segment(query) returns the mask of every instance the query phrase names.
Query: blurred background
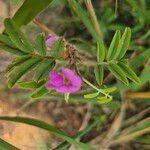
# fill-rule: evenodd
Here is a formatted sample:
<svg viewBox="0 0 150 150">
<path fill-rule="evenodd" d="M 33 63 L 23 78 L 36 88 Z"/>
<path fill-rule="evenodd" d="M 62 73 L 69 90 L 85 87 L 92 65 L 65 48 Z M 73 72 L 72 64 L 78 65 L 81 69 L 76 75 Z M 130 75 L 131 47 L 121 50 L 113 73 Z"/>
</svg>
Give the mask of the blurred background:
<svg viewBox="0 0 150 150">
<path fill-rule="evenodd" d="M 123 30 L 127 26 L 131 27 L 132 31 L 132 38 L 127 57 L 131 59 L 131 66 L 140 77 L 142 82 L 141 85 L 130 84 L 128 91 L 129 94 L 127 98 L 128 102 L 124 128 L 126 132 L 130 131 L 130 126 L 139 124 L 141 122 L 146 120 L 146 122 L 141 129 L 147 128 L 144 126 L 150 126 L 147 122 L 150 118 L 148 118 L 150 113 L 150 83 L 149 85 L 150 77 L 150 50 L 149 46 L 150 42 L 150 29 L 149 31 L 150 23 L 150 0 L 93 0 L 92 3 L 94 7 L 104 39 L 107 45 L 109 45 L 115 31 L 117 29 Z M 4 73 L 5 68 L 13 58 L 13 56 L 0 50 L 0 115 L 20 115 L 32 117 L 43 120 L 66 132 L 68 135 L 73 136 L 81 129 L 85 127 L 90 122 L 98 118 L 102 118 L 100 124 L 93 132 L 93 135 L 90 134 L 82 140 L 88 141 L 98 150 L 100 149 L 100 145 L 101 133 L 108 130 L 115 115 L 119 108 L 121 108 L 121 102 L 119 92 L 114 93 L 114 100 L 108 104 L 100 105 L 95 104 L 91 106 L 91 105 L 81 99 L 74 99 L 67 105 L 62 99 L 45 97 L 34 101 L 29 98 L 30 90 L 24 90 L 16 88 L 10 89 L 7 86 L 7 79 Z M 66 38 L 66 40 L 75 45 L 89 56 L 96 56 L 95 52 L 95 41 L 93 41 L 90 35 L 80 20 L 70 9 L 65 0 L 57 0 L 36 18 L 39 21 L 57 34 Z M 50 150 L 63 141 L 44 131 L 34 127 L 22 124 L 10 123 L 4 121 L 0 121 L 0 137 L 18 147 L 22 150 Z M 115 144 L 110 148 L 113 150 L 146 150 L 150 149 L 150 137 L 148 133 L 140 135 L 140 138 L 134 138 L 130 137 L 126 142 L 115 145 Z M 4 30 L 3 23 L 4 19 L 8 17 L 12 17 L 15 12 L 16 12 L 23 2 L 23 0 L 0 0 L 0 32 Z M 36 34 L 42 32 L 41 28 L 32 21 L 30 24 L 22 28 L 24 32 L 31 41 L 34 41 Z M 92 69 L 94 68 L 83 68 L 86 77 L 92 80 L 94 76 Z M 111 76 L 106 80 L 106 85 L 113 85 L 115 81 Z M 85 7 L 83 0 L 78 0 L 79 3 L 83 3 L 83 7 Z M 25 77 L 30 79 L 30 76 Z"/>
</svg>

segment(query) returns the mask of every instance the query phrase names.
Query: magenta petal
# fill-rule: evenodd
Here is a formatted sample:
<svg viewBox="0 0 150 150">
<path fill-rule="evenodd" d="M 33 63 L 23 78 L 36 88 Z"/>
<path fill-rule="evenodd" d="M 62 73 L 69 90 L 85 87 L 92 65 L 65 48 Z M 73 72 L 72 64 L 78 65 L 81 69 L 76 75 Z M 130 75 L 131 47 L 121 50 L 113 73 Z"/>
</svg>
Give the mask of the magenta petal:
<svg viewBox="0 0 150 150">
<path fill-rule="evenodd" d="M 73 86 L 77 87 L 81 87 L 82 81 L 79 75 L 78 75 L 73 71 L 70 69 L 66 68 L 62 68 L 62 71 L 65 77 L 70 81 Z"/>
<path fill-rule="evenodd" d="M 74 93 L 80 90 L 80 88 L 79 87 L 75 87 L 71 85 L 65 86 L 67 85 L 64 85 L 58 88 L 57 86 L 55 89 L 57 92 L 64 93 Z"/>
<path fill-rule="evenodd" d="M 70 69 L 66 68 L 62 68 L 62 73 L 60 74 L 56 72 L 54 72 L 54 71 L 49 74 L 49 79 L 46 86 L 48 90 L 49 89 L 52 89 L 58 91 L 56 92 L 65 93 L 74 93 L 80 90 L 82 82 L 81 78 L 76 73 Z M 65 83 L 65 81 L 67 78 L 68 83 Z"/>
<path fill-rule="evenodd" d="M 48 89 L 55 89 L 55 88 L 63 85 L 63 77 L 59 74 L 56 72 L 52 71 L 51 73 L 50 71 L 49 78 L 49 79 L 46 86 L 47 86 Z"/>
<path fill-rule="evenodd" d="M 51 34 L 49 34 L 46 39 L 46 43 L 47 47 L 51 48 L 57 39 L 57 37 Z"/>
</svg>

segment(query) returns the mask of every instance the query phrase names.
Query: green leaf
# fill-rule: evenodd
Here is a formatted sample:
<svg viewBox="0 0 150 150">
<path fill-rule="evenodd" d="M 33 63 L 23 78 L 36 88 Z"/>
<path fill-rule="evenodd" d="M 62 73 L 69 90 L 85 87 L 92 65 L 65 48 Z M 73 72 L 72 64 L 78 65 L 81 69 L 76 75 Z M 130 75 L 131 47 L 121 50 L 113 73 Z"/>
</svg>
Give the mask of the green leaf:
<svg viewBox="0 0 150 150">
<path fill-rule="evenodd" d="M 3 150 L 20 150 L 20 149 L 14 146 L 0 138 L 0 149 Z"/>
<path fill-rule="evenodd" d="M 19 87 L 26 89 L 35 88 L 37 87 L 37 82 L 33 81 L 29 81 L 25 82 L 18 82 Z"/>
<path fill-rule="evenodd" d="M 115 91 L 116 91 L 117 88 L 115 87 L 110 87 L 102 90 L 107 93 L 111 93 Z"/>
<path fill-rule="evenodd" d="M 129 127 L 126 133 L 127 134 L 134 133 L 141 130 L 148 128 L 150 128 L 150 125 L 149 118 L 145 119 L 145 120 L 138 123 Z"/>
<path fill-rule="evenodd" d="M 138 84 L 141 83 L 140 80 L 130 67 L 126 64 L 122 63 L 124 62 L 119 62 L 118 65 L 123 71 L 128 78 L 134 82 Z"/>
<path fill-rule="evenodd" d="M 45 84 L 45 80 L 42 80 L 38 83 L 34 81 L 30 80 L 32 81 L 26 81 L 18 82 L 19 87 L 23 88 L 24 89 L 34 89 L 38 88 L 44 84 Z"/>
<path fill-rule="evenodd" d="M 50 132 L 56 136 L 63 139 L 64 140 L 65 140 L 70 143 L 73 144 L 79 148 L 83 149 L 84 150 L 95 150 L 89 146 L 87 146 L 87 145 L 76 140 L 68 136 L 62 131 L 58 129 L 47 123 L 40 120 L 35 119 L 31 118 L 23 117 L 12 117 L 4 116 L 0 116 L 0 120 L 12 121 L 16 122 L 23 123 L 38 127 L 45 130 Z"/>
<path fill-rule="evenodd" d="M 145 67 L 140 76 L 140 81 L 141 79 L 142 84 L 148 81 L 150 81 L 150 66 L 146 67 Z"/>
<path fill-rule="evenodd" d="M 39 63 L 41 59 L 39 58 L 34 58 L 30 59 L 26 61 L 20 65 L 15 68 L 11 73 L 9 76 L 9 80 L 8 83 L 10 87 L 13 87 L 18 80 L 26 73 L 38 64 L 38 61 Z"/>
<path fill-rule="evenodd" d="M 18 48 L 22 51 L 26 53 L 30 53 L 33 52 L 33 48 L 30 44 L 29 42 L 24 35 L 19 29 L 17 26 L 11 19 L 7 18 L 8 19 L 5 19 L 4 23 L 6 30 L 6 31 L 10 38 L 17 48 Z"/>
<path fill-rule="evenodd" d="M 104 44 L 101 44 L 97 43 L 97 59 L 98 63 L 103 62 L 105 58 L 105 49 L 103 45 Z"/>
<path fill-rule="evenodd" d="M 130 61 L 130 66 L 133 67 L 131 68 L 135 70 L 137 68 L 143 65 L 145 62 L 146 61 L 150 58 L 150 49 L 147 49 L 145 50 L 137 56 Z"/>
<path fill-rule="evenodd" d="M 33 98 L 38 98 L 43 96 L 48 93 L 50 92 L 46 89 L 45 85 L 44 85 L 34 91 L 32 95 L 30 96 Z"/>
<path fill-rule="evenodd" d="M 122 60 L 118 60 L 121 62 L 128 65 L 128 59 L 120 59 Z"/>
<path fill-rule="evenodd" d="M 0 42 L 1 42 L 6 45 L 11 47 L 15 47 L 15 45 L 14 44 L 8 36 L 3 34 L 0 34 Z"/>
<path fill-rule="evenodd" d="M 144 144 L 150 145 L 150 135 L 144 135 L 146 136 L 139 137 L 134 140 L 134 141 L 139 143 Z"/>
<path fill-rule="evenodd" d="M 9 46 L 2 44 L 0 44 L 0 49 L 1 49 L 7 52 L 17 55 L 24 55 L 25 53 L 16 48 L 13 48 Z"/>
<path fill-rule="evenodd" d="M 145 68 L 144 69 L 139 77 L 141 82 L 141 84 L 131 84 L 130 87 L 132 90 L 137 90 L 141 88 L 143 84 L 144 84 L 149 81 L 150 81 L 150 66 L 149 66 Z"/>
<path fill-rule="evenodd" d="M 28 23 L 34 19 L 36 15 L 37 15 L 46 8 L 48 7 L 48 5 L 54 0 L 25 0 L 23 4 L 15 14 L 13 18 L 14 22 L 20 27 L 20 26 L 28 24 Z"/>
<path fill-rule="evenodd" d="M 120 80 L 125 84 L 128 85 L 128 81 L 125 74 L 124 73 L 124 72 L 118 65 L 111 63 L 108 65 L 108 68 L 113 75 Z"/>
<path fill-rule="evenodd" d="M 107 56 L 107 60 L 111 60 L 114 59 L 116 54 L 117 50 L 121 35 L 120 30 L 117 30 L 115 33 L 113 38 L 109 47 Z"/>
<path fill-rule="evenodd" d="M 97 97 L 99 94 L 99 92 L 94 92 L 96 93 L 92 93 L 84 95 L 84 98 L 89 99 L 91 99 Z"/>
<path fill-rule="evenodd" d="M 129 46 L 130 41 L 131 37 L 131 30 L 128 26 L 126 29 L 125 27 L 125 30 L 119 42 L 118 49 L 117 47 L 116 53 L 114 58 L 117 59 L 121 59 L 125 54 Z"/>
<path fill-rule="evenodd" d="M 7 73 L 8 73 L 15 67 L 19 65 L 27 60 L 31 58 L 31 56 L 29 55 L 23 55 L 25 56 L 18 57 L 9 65 L 8 66 L 5 71 Z"/>
<path fill-rule="evenodd" d="M 107 107 L 111 110 L 113 110 L 111 111 L 115 110 L 119 109 L 121 104 L 119 103 L 121 102 L 116 101 L 112 101 L 108 103 L 107 102 L 106 107 Z"/>
<path fill-rule="evenodd" d="M 55 64 L 54 60 L 44 59 L 46 60 L 44 60 L 40 63 L 36 69 L 34 78 L 37 82 L 38 81 L 48 75 L 49 72 L 54 68 Z"/>
<path fill-rule="evenodd" d="M 102 65 L 96 65 L 94 69 L 94 71 L 97 83 L 100 85 L 102 85 L 104 73 L 104 70 Z"/>
<path fill-rule="evenodd" d="M 112 98 L 109 98 L 105 96 L 97 98 L 98 102 L 101 104 L 105 104 L 110 102 L 111 100 L 112 102 Z"/>
<path fill-rule="evenodd" d="M 84 129 L 83 130 L 78 132 L 75 136 L 75 138 L 80 138 L 85 135 L 98 125 L 100 121 L 99 117 L 98 119 L 89 125 Z M 66 150 L 69 146 L 70 144 L 66 141 L 63 142 L 55 148 L 52 150 Z"/>
<path fill-rule="evenodd" d="M 35 42 L 35 48 L 38 53 L 43 56 L 47 55 L 46 54 L 46 50 L 45 39 L 44 34 L 40 34 L 38 35 L 37 36 Z"/>
<path fill-rule="evenodd" d="M 51 56 L 57 58 L 61 58 L 63 55 L 64 50 L 65 46 L 64 39 L 63 38 L 59 38 L 53 45 L 51 49 Z"/>
<path fill-rule="evenodd" d="M 91 34 L 95 40 L 99 43 L 103 44 L 103 42 L 100 38 L 98 34 L 95 30 L 94 27 L 93 27 L 91 22 L 87 14 L 83 8 L 81 6 L 79 2 L 76 2 L 76 0 L 68 0 L 68 2 L 71 8 L 77 15 L 81 20 L 85 26 Z"/>
</svg>

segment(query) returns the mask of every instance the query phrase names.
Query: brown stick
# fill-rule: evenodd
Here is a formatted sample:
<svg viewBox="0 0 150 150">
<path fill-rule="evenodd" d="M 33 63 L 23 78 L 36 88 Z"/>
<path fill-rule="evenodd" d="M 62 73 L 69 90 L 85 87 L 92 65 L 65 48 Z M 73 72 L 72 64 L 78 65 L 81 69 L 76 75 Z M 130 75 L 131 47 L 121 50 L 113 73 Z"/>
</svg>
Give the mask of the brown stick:
<svg viewBox="0 0 150 150">
<path fill-rule="evenodd" d="M 126 98 L 131 99 L 149 99 L 150 97 L 150 92 L 126 92 L 125 95 Z"/>
<path fill-rule="evenodd" d="M 34 19 L 33 22 L 37 25 L 44 31 L 48 32 L 50 34 L 54 34 L 52 35 L 59 36 L 57 34 L 50 29 L 44 24 L 38 20 L 36 19 Z"/>
</svg>

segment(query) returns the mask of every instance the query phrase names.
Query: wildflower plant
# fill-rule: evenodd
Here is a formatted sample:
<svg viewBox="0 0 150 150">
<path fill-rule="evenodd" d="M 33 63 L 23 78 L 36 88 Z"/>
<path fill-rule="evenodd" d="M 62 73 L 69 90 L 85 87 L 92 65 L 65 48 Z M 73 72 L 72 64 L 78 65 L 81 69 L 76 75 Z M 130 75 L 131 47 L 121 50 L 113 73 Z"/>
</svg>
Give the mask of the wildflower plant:
<svg viewBox="0 0 150 150">
<path fill-rule="evenodd" d="M 26 89 L 32 89 L 31 98 L 41 98 L 45 96 L 64 95 L 67 102 L 68 102 L 72 95 L 80 94 L 87 103 L 94 100 L 97 104 L 103 104 L 108 103 L 114 99 L 112 94 L 117 88 L 116 84 L 111 87 L 105 84 L 106 73 L 114 76 L 118 82 L 127 87 L 129 84 L 129 80 L 137 84 L 140 84 L 140 80 L 134 71 L 130 67 L 126 53 L 130 45 L 131 37 L 131 28 L 126 26 L 122 33 L 120 30 L 116 30 L 111 41 L 107 46 L 101 35 L 101 31 L 97 27 L 95 20 L 90 19 L 90 16 L 95 14 L 89 14 L 81 7 L 80 3 L 75 0 L 68 0 L 68 4 L 72 10 L 82 21 L 86 28 L 92 36 L 94 41 L 95 52 L 96 56 L 95 63 L 92 67 L 92 74 L 94 74 L 93 81 L 85 77 L 81 66 L 87 67 L 80 56 L 80 50 L 66 40 L 63 36 L 61 37 L 55 34 L 49 34 L 41 33 L 36 36 L 33 43 L 25 36 L 20 27 L 28 23 L 53 0 L 45 0 L 37 4 L 38 6 L 33 13 L 30 8 L 26 6 L 37 3 L 33 0 L 26 0 L 13 18 L 7 18 L 4 22 L 5 28 L 4 32 L 0 36 L 0 49 L 5 51 L 14 55 L 14 59 L 6 69 L 6 75 L 8 79 L 8 85 L 11 89 L 15 86 Z M 75 144 L 77 147 L 88 150 L 94 149 L 78 141 L 69 137 L 64 133 L 46 124 L 43 124 L 39 121 L 26 118 L 22 119 L 18 117 L 11 118 L 7 117 L 1 117 L 0 119 L 26 123 L 37 126 L 46 130 L 51 131 L 57 136 L 62 138 L 71 144 Z M 30 76 L 30 80 L 26 80 L 22 77 L 32 71 L 32 79 Z M 24 17 L 31 13 L 28 18 Z"/>
</svg>

